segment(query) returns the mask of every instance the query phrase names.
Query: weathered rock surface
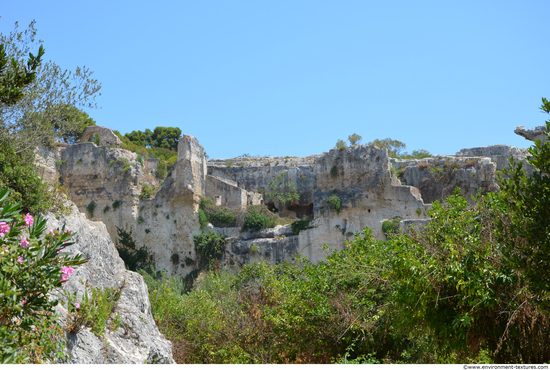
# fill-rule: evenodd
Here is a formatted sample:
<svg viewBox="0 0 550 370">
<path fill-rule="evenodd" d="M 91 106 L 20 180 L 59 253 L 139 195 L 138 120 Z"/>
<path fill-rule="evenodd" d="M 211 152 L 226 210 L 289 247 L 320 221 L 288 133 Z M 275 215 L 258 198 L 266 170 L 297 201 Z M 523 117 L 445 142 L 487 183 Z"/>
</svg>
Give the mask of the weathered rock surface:
<svg viewBox="0 0 550 370">
<path fill-rule="evenodd" d="M 527 129 L 526 130 L 524 126 L 518 126 L 514 132 L 519 135 L 531 141 L 540 140 L 543 142 L 546 142 L 550 140 L 546 134 L 546 127 L 544 126 L 538 126 L 534 128 L 536 129 Z"/>
<path fill-rule="evenodd" d="M 100 339 L 87 328 L 83 328 L 78 334 L 67 334 L 67 348 L 72 357 L 70 363 L 87 364 L 112 363 L 174 363 L 172 356 L 171 343 L 159 332 L 152 316 L 147 287 L 141 275 L 126 270 L 111 239 L 103 223 L 89 220 L 74 207 L 71 214 L 57 219 L 52 214 L 48 215 L 48 227 L 57 228 L 66 223 L 66 228 L 76 233 L 73 239 L 76 243 L 66 248 L 66 252 L 73 254 L 82 254 L 89 262 L 75 267 L 75 271 L 69 279 L 64 289 L 68 292 L 77 292 L 78 297 L 82 300 L 86 282 L 93 287 L 105 288 L 120 287 L 125 282 L 115 312 L 121 316 L 121 327 L 116 331 L 106 330 L 105 340 Z M 63 322 L 67 320 L 66 306 L 58 305 L 57 310 Z M 65 300 L 63 293 L 55 292 L 61 301 Z"/>
<path fill-rule="evenodd" d="M 93 134 L 97 134 L 100 139 L 100 146 L 114 146 L 118 147 L 122 143 L 120 139 L 108 128 L 100 126 L 90 126 L 85 129 L 79 141 L 82 142 L 86 142 Z"/>
</svg>

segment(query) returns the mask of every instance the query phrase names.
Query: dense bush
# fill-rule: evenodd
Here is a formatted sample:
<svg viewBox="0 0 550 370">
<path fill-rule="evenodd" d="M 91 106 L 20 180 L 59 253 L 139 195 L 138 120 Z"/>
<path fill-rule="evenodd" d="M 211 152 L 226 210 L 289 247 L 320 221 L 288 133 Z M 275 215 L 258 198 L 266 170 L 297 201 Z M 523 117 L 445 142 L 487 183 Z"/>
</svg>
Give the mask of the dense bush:
<svg viewBox="0 0 550 370">
<path fill-rule="evenodd" d="M 51 211 L 55 213 L 64 213 L 68 212 L 68 207 L 64 204 L 68 197 L 66 193 L 60 186 L 52 187 L 45 183 L 38 174 L 34 165 L 32 153 L 16 152 L 16 150 L 8 144 L 0 142 L 0 187 L 10 189 L 9 199 L 14 202 L 20 202 L 22 211 L 26 213 L 39 214 Z"/>
<path fill-rule="evenodd" d="M 145 183 L 143 183 L 142 186 L 141 194 L 140 195 L 140 199 L 150 199 L 152 195 L 153 195 L 156 193 L 156 189 L 153 187 L 152 187 Z"/>
<path fill-rule="evenodd" d="M 237 218 L 236 212 L 230 210 L 225 207 L 220 206 L 216 206 L 211 198 L 206 197 L 202 197 L 199 204 L 199 208 L 203 211 L 203 216 L 199 211 L 199 221 L 202 227 L 206 226 L 206 224 L 210 222 L 216 227 L 232 227 L 236 226 Z"/>
<path fill-rule="evenodd" d="M 300 231 L 310 229 L 313 227 L 309 225 L 315 220 L 311 219 L 304 219 L 295 221 L 291 224 L 291 228 L 294 234 L 298 235 Z"/>
<path fill-rule="evenodd" d="M 211 264 L 213 262 L 220 258 L 225 249 L 225 242 L 226 236 L 220 235 L 213 231 L 207 233 L 203 233 L 194 236 L 195 249 L 199 258 L 199 266 L 202 268 L 209 267 Z"/>
<path fill-rule="evenodd" d="M 275 227 L 278 223 L 277 221 L 278 217 L 268 210 L 265 205 L 252 205 L 248 207 L 247 212 L 243 221 L 243 225 L 241 231 L 259 231 L 266 228 L 270 228 Z"/>
<path fill-rule="evenodd" d="M 338 213 L 340 212 L 342 200 L 341 199 L 338 195 L 334 194 L 334 195 L 329 196 L 326 201 L 329 208 L 334 210 Z"/>
<path fill-rule="evenodd" d="M 127 269 L 135 271 L 148 268 L 152 265 L 154 265 L 154 257 L 146 246 L 138 248 L 134 239 L 132 238 L 131 233 L 117 227 L 118 241 L 116 244 L 116 248 L 120 256 L 124 262 Z"/>
<path fill-rule="evenodd" d="M 20 213 L 20 205 L 7 203 L 8 189 L 0 190 L 0 285 L 1 289 L 0 302 L 0 363 L 45 362 L 59 358 L 68 358 L 63 348 L 65 342 L 59 339 L 64 335 L 64 330 L 58 323 L 58 318 L 54 309 L 58 302 L 50 297 L 52 290 L 60 288 L 73 272 L 73 266 L 87 262 L 79 255 L 71 257 L 62 250 L 71 244 L 71 232 L 64 228 L 60 230 L 52 229 L 46 234 L 46 220 L 33 218 L 29 213 L 23 217 Z"/>
</svg>

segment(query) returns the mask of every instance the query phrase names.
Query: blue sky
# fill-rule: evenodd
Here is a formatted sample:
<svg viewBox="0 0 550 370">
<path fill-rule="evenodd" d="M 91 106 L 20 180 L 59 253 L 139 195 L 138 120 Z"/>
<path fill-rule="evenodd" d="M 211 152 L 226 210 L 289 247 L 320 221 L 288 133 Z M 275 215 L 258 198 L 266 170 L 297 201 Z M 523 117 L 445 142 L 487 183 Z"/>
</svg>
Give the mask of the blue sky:
<svg viewBox="0 0 550 370">
<path fill-rule="evenodd" d="M 3 0 L 0 6 L 0 33 L 9 33 L 17 20 L 24 26 L 35 18 L 39 38 L 43 40 L 47 58 L 68 69 L 86 65 L 103 85 L 98 103 L 103 109 L 88 111 L 98 124 L 124 133 L 159 126 L 176 126 L 197 138 L 212 158 L 228 158 L 243 154 L 304 156 L 329 151 L 337 141 L 355 132 L 363 137 L 363 143 L 388 137 L 405 142 L 409 150 L 425 149 L 435 154 L 453 154 L 462 148 L 501 144 L 528 147 L 530 143 L 512 132 L 518 125 L 532 127 L 544 124 L 545 116 L 538 110 L 542 96 L 550 98 L 550 78 L 548 38 L 549 1 L 318 1 L 209 1 L 35 1 Z"/>
</svg>

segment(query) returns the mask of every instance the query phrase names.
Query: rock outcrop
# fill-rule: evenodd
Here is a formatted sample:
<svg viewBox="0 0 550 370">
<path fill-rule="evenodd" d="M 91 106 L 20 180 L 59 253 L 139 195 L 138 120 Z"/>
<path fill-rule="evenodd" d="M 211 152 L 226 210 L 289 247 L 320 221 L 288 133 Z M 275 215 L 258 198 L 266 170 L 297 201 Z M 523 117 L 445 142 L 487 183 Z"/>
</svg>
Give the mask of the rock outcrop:
<svg viewBox="0 0 550 370">
<path fill-rule="evenodd" d="M 105 127 L 99 126 L 90 126 L 85 129 L 79 141 L 82 142 L 86 142 L 93 134 L 97 134 L 99 137 L 101 146 L 114 146 L 119 147 L 122 142 L 110 129 Z"/>
<path fill-rule="evenodd" d="M 87 263 L 75 267 L 75 271 L 69 279 L 64 288 L 69 293 L 75 292 L 81 301 L 87 285 L 103 289 L 124 286 L 114 313 L 120 315 L 120 327 L 115 331 L 106 330 L 105 338 L 101 339 L 91 332 L 89 328 L 84 328 L 77 334 L 67 334 L 67 348 L 72 358 L 69 363 L 88 364 L 113 363 L 174 363 L 172 356 L 171 343 L 159 332 L 152 316 L 147 287 L 141 275 L 126 270 L 110 237 L 103 223 L 89 220 L 74 207 L 70 215 L 57 219 L 52 214 L 48 215 L 48 228 L 58 228 L 65 224 L 66 228 L 77 234 L 73 237 L 74 243 L 65 250 L 73 255 L 81 254 L 87 259 Z M 60 304 L 56 307 L 64 325 L 67 320 L 67 307 Z M 61 292 L 52 293 L 62 301 L 66 300 L 65 294 Z"/>
<path fill-rule="evenodd" d="M 526 130 L 524 126 L 518 126 L 514 132 L 519 135 L 531 141 L 540 140 L 543 142 L 546 142 L 550 140 L 546 134 L 546 127 L 544 126 L 538 126 L 534 128 L 536 129 L 527 129 Z"/>
</svg>

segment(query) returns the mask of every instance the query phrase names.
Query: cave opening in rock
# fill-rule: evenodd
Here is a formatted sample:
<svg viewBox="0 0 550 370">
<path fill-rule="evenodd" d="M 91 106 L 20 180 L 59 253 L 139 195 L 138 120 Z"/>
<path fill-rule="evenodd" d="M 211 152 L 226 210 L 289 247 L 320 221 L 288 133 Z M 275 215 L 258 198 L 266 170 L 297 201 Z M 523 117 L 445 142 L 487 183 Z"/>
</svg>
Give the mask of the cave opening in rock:
<svg viewBox="0 0 550 370">
<path fill-rule="evenodd" d="M 267 203 L 266 204 L 266 205 L 269 211 L 273 212 L 274 213 L 278 213 L 279 210 L 276 207 L 274 203 L 275 202 L 269 202 Z"/>
<path fill-rule="evenodd" d="M 311 203 L 307 205 L 302 205 L 294 204 L 289 207 L 288 206 L 288 210 L 296 213 L 296 217 L 301 219 L 304 218 L 308 218 L 312 216 L 313 216 L 313 203 Z"/>
</svg>

